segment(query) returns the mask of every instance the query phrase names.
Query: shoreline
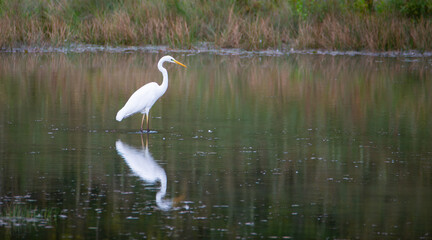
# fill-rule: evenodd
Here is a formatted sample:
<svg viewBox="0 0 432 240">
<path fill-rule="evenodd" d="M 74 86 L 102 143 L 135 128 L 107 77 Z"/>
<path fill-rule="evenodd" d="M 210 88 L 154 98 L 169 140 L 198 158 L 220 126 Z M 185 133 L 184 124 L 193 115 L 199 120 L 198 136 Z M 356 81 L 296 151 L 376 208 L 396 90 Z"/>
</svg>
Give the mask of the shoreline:
<svg viewBox="0 0 432 240">
<path fill-rule="evenodd" d="M 173 48 L 188 49 L 204 43 L 209 43 L 217 49 L 222 48 L 245 49 L 252 52 L 256 51 L 263 52 L 267 49 L 277 49 L 285 53 L 344 55 L 366 55 L 377 56 L 412 55 L 420 57 L 424 51 L 432 51 L 432 5 L 426 3 L 431 0 L 406 1 L 402 0 L 382 1 L 365 0 L 353 1 L 327 1 L 317 2 L 313 0 L 291 1 L 266 1 L 262 0 L 234 1 L 230 0 L 216 1 L 181 1 L 177 0 L 163 1 L 126 1 L 110 0 L 98 1 L 64 0 L 60 1 L 42 0 L 38 1 L 26 0 L 19 1 L 5 0 L 0 3 L 0 48 L 7 48 L 25 45 L 30 46 L 68 46 L 72 44 L 91 44 L 103 46 L 142 46 L 146 45 L 159 46 L 169 46 Z M 413 54 L 402 52 L 398 53 L 402 50 L 419 50 Z M 345 51 L 329 51 L 327 50 L 347 50 Z"/>
<path fill-rule="evenodd" d="M 159 46 L 148 45 L 142 46 L 108 46 L 88 44 L 69 44 L 71 45 L 58 47 L 50 46 L 28 46 L 24 45 L 19 47 L 4 48 L 0 48 L 0 53 L 96 53 L 100 52 L 113 53 L 140 53 L 154 53 L 165 52 L 194 54 L 207 53 L 219 55 L 248 56 L 273 56 L 302 55 L 316 55 L 339 56 L 359 56 L 382 57 L 394 58 L 398 57 L 413 58 L 432 58 L 432 52 L 428 51 L 422 52 L 417 50 L 395 51 L 372 52 L 370 51 L 344 51 L 336 50 L 314 49 L 296 50 L 298 49 L 278 49 L 256 50 L 246 50 L 238 48 L 219 48 L 205 44 L 194 46 L 190 49 L 173 48 L 161 45 Z"/>
</svg>

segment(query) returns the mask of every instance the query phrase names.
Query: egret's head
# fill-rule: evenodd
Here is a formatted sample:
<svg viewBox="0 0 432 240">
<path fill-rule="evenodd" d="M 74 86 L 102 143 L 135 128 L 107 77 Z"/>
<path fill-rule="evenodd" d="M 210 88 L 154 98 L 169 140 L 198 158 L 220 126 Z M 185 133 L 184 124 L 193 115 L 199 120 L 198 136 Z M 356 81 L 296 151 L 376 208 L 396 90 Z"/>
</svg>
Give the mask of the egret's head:
<svg viewBox="0 0 432 240">
<path fill-rule="evenodd" d="M 160 62 L 168 62 L 175 63 L 186 68 L 187 68 L 186 66 L 173 58 L 174 57 L 168 56 L 163 56 L 165 57 L 161 58 Z"/>
</svg>

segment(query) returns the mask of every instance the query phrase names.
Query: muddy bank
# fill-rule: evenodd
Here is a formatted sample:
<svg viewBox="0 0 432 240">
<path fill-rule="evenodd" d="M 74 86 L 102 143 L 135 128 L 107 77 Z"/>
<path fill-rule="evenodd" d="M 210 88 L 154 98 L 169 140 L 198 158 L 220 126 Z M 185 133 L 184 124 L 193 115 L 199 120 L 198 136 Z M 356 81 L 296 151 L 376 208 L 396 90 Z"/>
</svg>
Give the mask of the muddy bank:
<svg viewBox="0 0 432 240">
<path fill-rule="evenodd" d="M 250 51 L 241 49 L 231 48 L 218 48 L 204 44 L 188 49 L 174 49 L 167 46 L 105 46 L 85 44 L 70 44 L 72 45 L 62 47 L 46 46 L 25 46 L 9 48 L 4 48 L 0 49 L 0 52 L 5 53 L 85 53 L 100 52 L 119 53 L 142 52 L 156 53 L 158 52 L 195 54 L 204 53 L 208 53 L 220 55 L 260 56 L 280 56 L 293 54 L 316 55 L 347 56 L 361 56 L 384 57 L 396 57 L 419 58 L 428 58 L 432 57 L 432 52 L 421 52 L 416 50 L 402 51 L 371 52 L 367 51 L 338 51 L 314 49 L 302 50 L 290 49 L 260 50 Z"/>
</svg>

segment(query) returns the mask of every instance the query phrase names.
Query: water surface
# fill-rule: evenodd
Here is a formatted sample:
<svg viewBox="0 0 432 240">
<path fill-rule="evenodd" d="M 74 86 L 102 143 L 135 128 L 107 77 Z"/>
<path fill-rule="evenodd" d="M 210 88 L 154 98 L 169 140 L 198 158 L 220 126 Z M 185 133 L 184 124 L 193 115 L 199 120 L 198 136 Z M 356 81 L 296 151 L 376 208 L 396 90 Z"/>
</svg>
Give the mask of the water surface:
<svg viewBox="0 0 432 240">
<path fill-rule="evenodd" d="M 141 239 L 190 238 L 217 239 L 225 238 L 362 239 L 394 238 L 407 239 L 431 239 L 432 230 L 432 60 L 428 58 L 392 58 L 361 56 L 341 56 L 291 55 L 276 56 L 170 53 L 178 60 L 188 65 L 187 69 L 167 64 L 170 80 L 168 91 L 153 107 L 151 113 L 151 128 L 154 132 L 148 135 L 139 133 L 141 115 L 133 116 L 119 123 L 115 121 L 115 116 L 132 92 L 147 82 L 162 80 L 155 64 L 165 53 L 1 53 L 0 61 L 0 239 L 65 239 L 69 238 L 104 239 Z"/>
</svg>

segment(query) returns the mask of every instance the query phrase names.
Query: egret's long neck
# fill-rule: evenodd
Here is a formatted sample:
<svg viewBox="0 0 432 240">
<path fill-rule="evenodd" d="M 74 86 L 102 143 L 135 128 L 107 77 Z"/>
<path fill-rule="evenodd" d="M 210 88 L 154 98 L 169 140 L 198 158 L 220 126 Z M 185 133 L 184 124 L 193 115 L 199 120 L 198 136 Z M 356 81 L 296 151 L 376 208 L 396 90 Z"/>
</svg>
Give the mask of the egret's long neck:
<svg viewBox="0 0 432 240">
<path fill-rule="evenodd" d="M 163 66 L 163 61 L 159 61 L 158 64 L 158 68 L 160 72 L 161 72 L 163 76 L 163 80 L 161 85 L 159 85 L 163 88 L 162 89 L 164 93 L 167 89 L 168 87 L 168 75 L 167 71 Z"/>
</svg>

